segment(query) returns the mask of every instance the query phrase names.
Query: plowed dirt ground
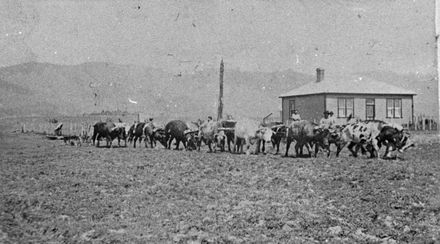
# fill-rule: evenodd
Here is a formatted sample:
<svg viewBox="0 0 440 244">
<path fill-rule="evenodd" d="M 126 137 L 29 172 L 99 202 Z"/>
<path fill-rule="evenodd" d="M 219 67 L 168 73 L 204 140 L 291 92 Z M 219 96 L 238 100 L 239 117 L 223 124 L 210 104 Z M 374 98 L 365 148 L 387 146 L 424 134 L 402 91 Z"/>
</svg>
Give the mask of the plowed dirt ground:
<svg viewBox="0 0 440 244">
<path fill-rule="evenodd" d="M 439 143 L 437 134 L 417 135 L 418 143 L 416 147 L 398 156 L 396 160 L 368 159 L 365 155 L 358 158 L 350 157 L 345 148 L 340 158 L 327 158 L 322 153 L 316 158 L 285 158 L 274 154 L 248 156 L 225 153 L 215 153 L 167 150 L 160 146 L 156 149 L 144 148 L 98 148 L 84 145 L 80 147 L 66 145 L 61 141 L 51 141 L 34 134 L 2 134 L 0 147 L 0 242 L 7 243 L 78 243 L 247 243 L 251 242 L 276 243 L 314 243 L 319 242 L 346 243 L 393 243 L 398 242 L 419 243 L 440 242 L 440 182 Z"/>
</svg>

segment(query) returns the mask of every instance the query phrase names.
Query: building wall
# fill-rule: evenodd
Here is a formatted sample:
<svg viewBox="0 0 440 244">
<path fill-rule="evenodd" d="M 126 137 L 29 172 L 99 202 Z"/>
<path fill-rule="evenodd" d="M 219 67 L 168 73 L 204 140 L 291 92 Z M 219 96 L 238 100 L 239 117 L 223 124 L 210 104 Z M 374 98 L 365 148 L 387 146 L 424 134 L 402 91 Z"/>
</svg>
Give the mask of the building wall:
<svg viewBox="0 0 440 244">
<path fill-rule="evenodd" d="M 411 121 L 412 123 L 412 117 L 413 113 L 412 108 L 412 95 L 363 95 L 355 94 L 351 95 L 347 94 L 342 94 L 338 95 L 334 94 L 331 95 L 326 95 L 326 100 L 327 110 L 333 111 L 338 122 L 342 123 L 347 119 L 343 118 L 337 118 L 337 108 L 338 110 L 337 102 L 338 98 L 354 98 L 354 116 L 363 120 L 366 120 L 366 98 L 375 98 L 375 119 L 380 120 L 402 124 L 406 124 Z M 386 118 L 386 98 L 402 98 L 402 118 Z"/>
<path fill-rule="evenodd" d="M 289 119 L 289 100 L 295 100 L 295 109 L 297 109 L 302 119 L 310 120 L 311 121 L 315 120 L 317 123 L 322 117 L 323 112 L 325 109 L 325 96 L 323 94 L 319 94 L 315 95 L 299 96 L 282 98 L 282 121 L 285 122 Z"/>
</svg>

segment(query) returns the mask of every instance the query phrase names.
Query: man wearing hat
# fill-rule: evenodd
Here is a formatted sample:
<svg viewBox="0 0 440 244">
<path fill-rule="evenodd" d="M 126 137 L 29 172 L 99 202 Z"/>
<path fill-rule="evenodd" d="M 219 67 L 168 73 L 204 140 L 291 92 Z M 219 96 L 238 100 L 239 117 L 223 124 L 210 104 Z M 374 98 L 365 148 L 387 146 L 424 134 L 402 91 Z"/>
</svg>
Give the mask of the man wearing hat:
<svg viewBox="0 0 440 244">
<path fill-rule="evenodd" d="M 294 121 L 299 121 L 301 120 L 301 116 L 299 115 L 297 110 L 295 110 L 297 109 L 293 110 L 293 112 L 291 116 L 291 120 Z"/>
<path fill-rule="evenodd" d="M 333 111 L 329 111 L 330 128 L 334 126 L 336 124 L 336 120 L 333 115 L 334 115 Z"/>
<path fill-rule="evenodd" d="M 159 127 L 157 126 L 159 125 L 154 122 L 154 118 L 150 117 L 148 122 L 146 122 L 146 124 L 150 124 L 151 125 L 153 129 Z"/>
<path fill-rule="evenodd" d="M 332 127 L 335 123 L 335 118 L 334 120 L 333 116 L 329 117 L 331 116 L 329 115 L 333 115 L 333 112 L 330 112 L 326 110 L 325 112 L 324 110 L 324 118 L 321 119 L 319 125 L 320 128 L 324 129 L 328 129 L 332 128 Z"/>
</svg>

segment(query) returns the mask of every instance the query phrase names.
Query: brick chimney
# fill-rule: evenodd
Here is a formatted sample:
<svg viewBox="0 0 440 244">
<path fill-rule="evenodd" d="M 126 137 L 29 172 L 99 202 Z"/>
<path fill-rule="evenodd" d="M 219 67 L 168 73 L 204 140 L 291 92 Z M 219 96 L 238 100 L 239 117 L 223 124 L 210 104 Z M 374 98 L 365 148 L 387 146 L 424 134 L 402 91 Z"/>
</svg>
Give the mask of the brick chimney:
<svg viewBox="0 0 440 244">
<path fill-rule="evenodd" d="M 316 82 L 320 82 L 320 81 L 324 80 L 324 69 L 320 68 L 317 68 L 316 71 L 317 75 L 317 79 Z"/>
</svg>

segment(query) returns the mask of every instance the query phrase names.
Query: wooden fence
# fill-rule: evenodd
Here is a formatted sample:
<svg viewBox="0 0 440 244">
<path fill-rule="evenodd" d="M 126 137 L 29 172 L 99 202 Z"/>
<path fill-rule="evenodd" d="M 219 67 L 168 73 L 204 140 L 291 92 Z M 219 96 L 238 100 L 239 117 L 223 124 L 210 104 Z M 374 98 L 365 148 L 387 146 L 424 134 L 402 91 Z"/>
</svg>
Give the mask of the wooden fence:
<svg viewBox="0 0 440 244">
<path fill-rule="evenodd" d="M 434 116 L 427 116 L 423 114 L 415 116 L 414 121 L 414 123 L 409 122 L 405 127 L 406 127 L 410 130 L 427 131 L 433 131 L 438 130 L 438 121 L 436 117 Z"/>
<path fill-rule="evenodd" d="M 65 135 L 82 135 L 85 133 L 90 133 L 91 127 L 98 121 L 102 121 L 111 120 L 116 122 L 121 119 L 125 122 L 131 123 L 140 119 L 138 114 L 132 114 L 124 117 L 118 116 L 87 116 L 65 117 L 57 119 L 57 123 L 53 123 L 54 121 L 47 120 L 47 117 L 33 117 L 17 119 L 14 123 L 15 131 L 26 132 L 32 132 L 46 134 L 53 134 L 56 127 L 59 123 L 63 123 L 62 134 Z M 404 127 L 410 130 L 425 131 L 435 131 L 439 129 L 438 124 L 438 119 L 434 116 L 427 116 L 423 114 L 415 116 L 413 124 L 410 120 L 407 124 L 403 124 Z M 280 120 L 280 118 L 273 116 L 268 116 L 263 120 L 267 123 Z"/>
<path fill-rule="evenodd" d="M 122 119 L 125 122 L 131 123 L 137 119 L 138 115 L 133 115 L 121 117 L 122 116 L 85 116 L 65 117 L 57 118 L 56 122 L 50 120 L 46 117 L 38 117 L 20 118 L 15 124 L 15 130 L 23 133 L 30 132 L 45 134 L 53 134 L 56 127 L 61 123 L 63 124 L 61 131 L 63 135 L 84 135 L 84 133 L 90 133 L 92 127 L 96 122 L 101 121 L 105 121 L 110 120 L 114 122 L 118 122 L 118 119 Z"/>
<path fill-rule="evenodd" d="M 58 124 L 59 123 L 39 122 L 26 122 L 21 124 L 21 129 L 20 127 L 21 132 L 25 133 L 28 132 L 32 132 L 44 134 L 54 134 L 54 131 Z M 89 133 L 90 130 L 93 124 L 92 123 L 84 122 L 81 123 L 75 122 L 64 121 L 63 124 L 61 131 L 63 135 L 82 135 L 85 133 Z"/>
</svg>

